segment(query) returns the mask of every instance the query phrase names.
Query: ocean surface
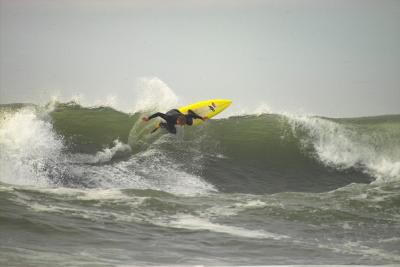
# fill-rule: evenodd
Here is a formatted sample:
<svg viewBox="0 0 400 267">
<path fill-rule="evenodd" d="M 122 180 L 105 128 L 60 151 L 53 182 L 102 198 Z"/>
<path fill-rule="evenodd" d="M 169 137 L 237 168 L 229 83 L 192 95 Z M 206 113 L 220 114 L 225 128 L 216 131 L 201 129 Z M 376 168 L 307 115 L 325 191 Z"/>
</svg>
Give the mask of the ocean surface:
<svg viewBox="0 0 400 267">
<path fill-rule="evenodd" d="M 400 264 L 400 115 L 338 119 L 292 114 L 264 114 L 235 116 L 207 121 L 203 126 L 179 129 L 176 136 L 160 131 L 150 136 L 150 126 L 140 121 L 141 113 L 127 114 L 108 107 L 86 107 L 73 103 L 54 103 L 46 106 L 11 104 L 0 106 L 0 266 L 91 266 L 182 265 L 368 264 Z"/>
</svg>

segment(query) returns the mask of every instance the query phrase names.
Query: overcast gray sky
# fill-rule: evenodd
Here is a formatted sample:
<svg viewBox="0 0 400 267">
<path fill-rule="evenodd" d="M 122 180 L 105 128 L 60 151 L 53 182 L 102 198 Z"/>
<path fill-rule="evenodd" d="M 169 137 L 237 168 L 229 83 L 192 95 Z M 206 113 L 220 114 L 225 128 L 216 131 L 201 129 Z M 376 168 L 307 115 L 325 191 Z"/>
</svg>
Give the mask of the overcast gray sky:
<svg viewBox="0 0 400 267">
<path fill-rule="evenodd" d="M 264 103 L 277 110 L 294 111 L 298 110 L 326 116 L 352 116 L 400 113 L 400 1 L 351 1 L 255 1 L 251 0 L 233 1 L 187 1 L 64 0 L 0 0 L 0 103 L 44 101 L 55 95 L 67 98 L 78 94 L 89 100 L 112 98 L 124 108 L 134 105 L 138 79 L 142 77 L 157 77 L 172 89 L 184 104 L 210 98 L 232 98 L 236 109 L 252 110 Z"/>
</svg>

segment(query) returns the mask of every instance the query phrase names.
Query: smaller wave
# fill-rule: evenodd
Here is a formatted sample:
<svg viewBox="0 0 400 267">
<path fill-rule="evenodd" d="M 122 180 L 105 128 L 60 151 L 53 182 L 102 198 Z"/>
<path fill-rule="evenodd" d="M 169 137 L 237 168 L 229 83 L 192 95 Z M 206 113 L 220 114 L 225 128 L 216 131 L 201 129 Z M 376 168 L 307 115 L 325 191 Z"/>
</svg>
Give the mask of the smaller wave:
<svg viewBox="0 0 400 267">
<path fill-rule="evenodd" d="M 114 158 L 122 155 L 126 155 L 130 153 L 132 148 L 128 145 L 123 143 L 118 140 L 114 140 L 114 146 L 110 148 L 107 148 L 102 151 L 96 153 L 96 154 L 93 158 L 92 163 L 102 163 L 112 161 L 110 160 Z"/>
<path fill-rule="evenodd" d="M 88 154 L 76 154 L 72 156 L 71 155 L 73 162 L 83 164 L 81 163 L 94 164 L 98 164 L 105 163 L 109 162 L 114 159 L 129 155 L 131 151 L 131 147 L 117 139 L 113 141 L 115 145 L 109 148 L 104 148 L 103 150 L 99 151 L 94 155 Z"/>
<path fill-rule="evenodd" d="M 399 133 L 393 136 L 388 136 L 384 129 L 379 129 L 376 133 L 365 127 L 355 127 L 357 125 L 340 123 L 335 121 L 318 117 L 289 115 L 285 114 L 292 126 L 293 130 L 300 138 L 305 147 L 312 147 L 315 151 L 316 156 L 324 165 L 340 169 L 345 169 L 354 168 L 361 169 L 366 173 L 376 178 L 376 182 L 385 182 L 400 179 L 400 149 L 397 138 Z M 305 136 L 301 134 L 305 132 Z"/>
<path fill-rule="evenodd" d="M 390 181 L 400 181 L 400 124 L 397 115 L 347 119 L 334 119 L 315 116 L 303 112 L 293 113 L 275 110 L 264 103 L 251 112 L 244 112 L 239 115 L 253 115 L 260 116 L 264 114 L 272 114 L 281 116 L 288 121 L 292 129 L 293 134 L 299 139 L 307 153 L 313 151 L 314 157 L 326 166 L 339 170 L 353 169 L 358 169 L 375 178 L 374 183 L 384 183 Z"/>
</svg>

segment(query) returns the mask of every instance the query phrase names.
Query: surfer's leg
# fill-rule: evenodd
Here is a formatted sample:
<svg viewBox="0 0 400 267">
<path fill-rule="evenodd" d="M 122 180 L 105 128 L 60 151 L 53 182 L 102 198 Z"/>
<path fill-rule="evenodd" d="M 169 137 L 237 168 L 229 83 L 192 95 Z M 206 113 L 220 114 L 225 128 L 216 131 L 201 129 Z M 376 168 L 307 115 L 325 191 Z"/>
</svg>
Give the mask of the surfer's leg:
<svg viewBox="0 0 400 267">
<path fill-rule="evenodd" d="M 193 118 L 190 116 L 186 116 L 186 124 L 190 126 L 193 124 Z"/>
<path fill-rule="evenodd" d="M 176 129 L 175 125 L 169 124 L 168 123 L 166 129 L 167 129 L 169 133 L 176 134 Z"/>
<path fill-rule="evenodd" d="M 160 129 L 161 128 L 162 128 L 166 129 L 169 133 L 176 134 L 176 129 L 174 125 L 172 124 L 170 124 L 162 122 L 159 124 Z"/>
</svg>

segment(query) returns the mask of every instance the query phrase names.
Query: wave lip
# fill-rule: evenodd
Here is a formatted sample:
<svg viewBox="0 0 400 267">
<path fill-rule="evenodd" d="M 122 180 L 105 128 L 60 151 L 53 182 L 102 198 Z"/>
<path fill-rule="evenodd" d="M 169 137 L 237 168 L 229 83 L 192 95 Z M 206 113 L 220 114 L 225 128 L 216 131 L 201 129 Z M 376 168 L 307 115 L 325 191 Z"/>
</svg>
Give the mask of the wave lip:
<svg viewBox="0 0 400 267">
<path fill-rule="evenodd" d="M 349 123 L 344 119 L 335 121 L 318 117 L 298 116 L 288 116 L 295 133 L 301 132 L 305 131 L 306 135 L 301 137 L 302 143 L 306 146 L 311 146 L 315 151 L 316 156 L 323 164 L 339 169 L 357 168 L 374 177 L 377 183 L 396 180 L 400 181 L 400 124 L 394 119 L 388 130 L 386 125 L 374 124 L 360 124 L 364 119 L 357 120 Z M 382 116 L 382 121 L 387 122 L 386 118 Z M 393 128 L 398 130 L 392 131 Z"/>
</svg>

